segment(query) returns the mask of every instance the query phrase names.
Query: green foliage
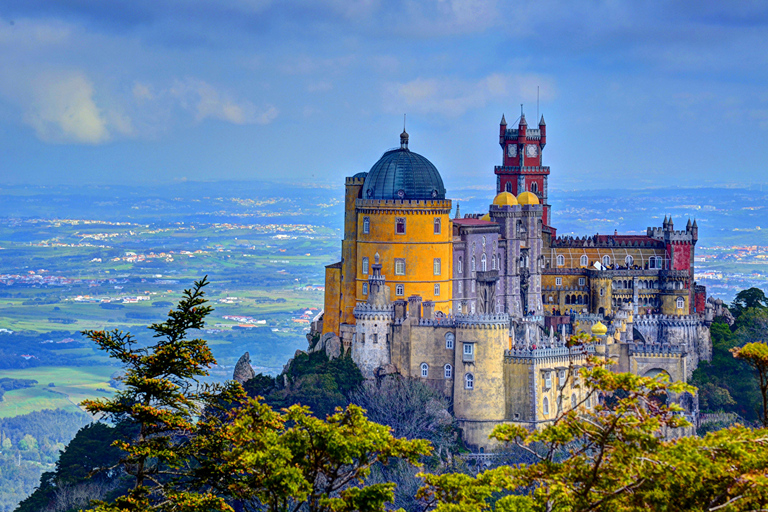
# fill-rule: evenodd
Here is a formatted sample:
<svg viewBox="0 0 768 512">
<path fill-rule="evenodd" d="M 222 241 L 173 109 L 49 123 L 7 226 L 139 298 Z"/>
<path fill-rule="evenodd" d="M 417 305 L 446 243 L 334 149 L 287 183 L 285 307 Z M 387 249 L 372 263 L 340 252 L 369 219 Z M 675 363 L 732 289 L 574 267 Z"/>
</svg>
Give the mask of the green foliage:
<svg viewBox="0 0 768 512">
<path fill-rule="evenodd" d="M 610 372 L 603 363 L 593 360 L 580 372 L 592 394 L 615 398 L 589 409 L 583 407 L 559 413 L 553 423 L 533 432 L 516 425 L 498 426 L 491 437 L 529 450 L 536 459 L 535 463 L 501 467 L 485 471 L 475 477 L 464 475 L 424 475 L 427 483 L 418 494 L 438 511 L 623 511 L 660 510 L 712 511 L 763 510 L 768 502 L 768 430 L 751 430 L 739 426 L 698 437 L 688 437 L 665 442 L 663 434 L 670 429 L 687 426 L 676 405 L 667 405 L 657 397 L 694 391 L 689 385 L 668 382 L 664 376 L 646 377 Z M 545 450 L 532 450 L 534 443 Z M 492 502 L 499 493 L 507 495 Z"/>
<path fill-rule="evenodd" d="M 351 405 L 322 420 L 313 416 L 307 407 L 293 405 L 282 413 L 276 412 L 264 403 L 251 399 L 241 407 L 235 409 L 225 421 L 215 418 L 200 423 L 198 436 L 191 445 L 191 454 L 206 454 L 193 478 L 198 486 L 211 486 L 210 491 L 228 494 L 247 503 L 254 510 L 282 511 L 305 509 L 313 512 L 328 511 L 385 511 L 385 502 L 393 500 L 394 484 L 384 483 L 361 486 L 375 463 L 387 463 L 393 458 L 401 458 L 413 464 L 430 452 L 429 443 L 423 440 L 408 440 L 392 436 L 389 428 L 369 421 L 361 408 Z"/>
<path fill-rule="evenodd" d="M 750 308 L 744 310 L 737 319 L 734 325 L 736 337 L 739 345 L 768 339 L 768 308 Z"/>
<path fill-rule="evenodd" d="M 752 308 L 763 308 L 768 307 L 768 300 L 762 290 L 755 287 L 753 287 L 746 290 L 742 290 L 737 294 L 729 308 L 734 316 L 738 318 L 745 310 Z"/>
<path fill-rule="evenodd" d="M 260 374 L 242 385 L 250 397 L 262 396 L 267 404 L 278 409 L 297 404 L 308 406 L 312 412 L 321 418 L 332 414 L 337 407 L 343 407 L 350 403 L 349 396 L 364 380 L 359 369 L 348 354 L 331 360 L 324 352 L 300 353 L 292 361 L 286 371 L 276 379 Z"/>
<path fill-rule="evenodd" d="M 197 378 L 208 375 L 208 367 L 216 363 L 204 339 L 187 339 L 187 330 L 203 328 L 205 318 L 213 309 L 206 304 L 203 289 L 207 283 L 205 278 L 186 291 L 176 310 L 171 310 L 165 322 L 149 326 L 158 342 L 154 345 L 144 348 L 136 347 L 132 336 L 118 331 L 87 331 L 83 333 L 125 367 L 125 374 L 121 379 L 124 386 L 112 399 L 88 400 L 82 404 L 93 414 L 103 414 L 116 421 L 124 421 L 137 425 L 139 432 L 135 438 L 119 440 L 114 444 L 127 453 L 120 461 L 122 469 L 134 479 L 134 487 L 130 494 L 122 499 L 128 504 L 146 500 L 161 502 L 169 497 L 164 488 L 165 475 L 182 466 L 185 460 L 177 445 L 179 434 L 194 430 L 194 420 L 208 407 L 217 407 L 219 401 L 242 389 L 238 386 L 199 386 Z M 113 510 L 112 506 L 102 502 L 100 510 Z"/>
<path fill-rule="evenodd" d="M 735 358 L 745 362 L 755 371 L 762 399 L 762 420 L 764 428 L 768 428 L 768 345 L 764 342 L 748 343 L 742 347 L 738 347 L 731 350 Z"/>
<path fill-rule="evenodd" d="M 72 496 L 81 496 L 79 508 L 87 506 L 89 499 L 101 499 L 107 497 L 110 492 L 119 494 L 127 491 L 127 482 L 120 480 L 125 476 L 119 471 L 105 471 L 92 474 L 95 468 L 113 468 L 119 461 L 122 454 L 121 450 L 113 445 L 117 440 L 134 436 L 136 428 L 130 425 L 122 424 L 112 427 L 102 423 L 94 423 L 80 429 L 61 454 L 53 472 L 44 473 L 36 490 L 21 503 L 15 512 L 41 512 L 54 505 L 57 497 Z"/>
<path fill-rule="evenodd" d="M 736 360 L 729 351 L 739 345 L 739 340 L 726 323 L 712 323 L 710 332 L 713 346 L 711 362 L 702 361 L 694 372 L 691 383 L 699 389 L 701 411 L 716 412 L 720 411 L 734 413 L 749 421 L 757 420 L 761 401 L 759 389 L 754 379 L 744 377 L 752 372 L 744 361 Z"/>
</svg>

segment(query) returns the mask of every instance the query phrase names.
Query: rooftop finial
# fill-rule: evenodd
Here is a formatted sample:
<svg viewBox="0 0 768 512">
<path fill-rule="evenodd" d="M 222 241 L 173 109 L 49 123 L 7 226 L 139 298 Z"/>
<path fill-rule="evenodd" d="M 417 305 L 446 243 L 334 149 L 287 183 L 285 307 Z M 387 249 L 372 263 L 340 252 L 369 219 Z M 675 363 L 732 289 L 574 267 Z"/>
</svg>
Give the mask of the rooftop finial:
<svg viewBox="0 0 768 512">
<path fill-rule="evenodd" d="M 406 123 L 406 116 L 404 113 L 404 127 L 403 131 L 400 136 L 401 142 L 401 149 L 408 149 L 408 146 L 409 136 L 405 129 Z"/>
</svg>

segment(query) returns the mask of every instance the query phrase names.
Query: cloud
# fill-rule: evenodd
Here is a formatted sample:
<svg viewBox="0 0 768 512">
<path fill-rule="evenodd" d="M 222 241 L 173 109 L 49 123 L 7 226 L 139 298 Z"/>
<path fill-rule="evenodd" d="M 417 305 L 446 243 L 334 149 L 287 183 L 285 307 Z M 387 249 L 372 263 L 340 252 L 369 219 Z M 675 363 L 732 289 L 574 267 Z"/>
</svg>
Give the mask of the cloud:
<svg viewBox="0 0 768 512">
<path fill-rule="evenodd" d="M 110 137 L 107 120 L 103 112 L 97 105 L 94 99 L 94 89 L 92 84 L 81 72 L 72 72 L 68 73 L 45 73 L 32 80 L 31 98 L 23 117 L 24 121 L 34 128 L 39 138 L 48 142 L 69 142 L 95 144 L 107 141 Z M 120 132 L 130 131 L 130 119 L 124 116 L 114 116 Z"/>
<path fill-rule="evenodd" d="M 194 111 L 197 122 L 209 118 L 216 119 L 240 125 L 247 124 L 270 124 L 280 113 L 274 105 L 267 105 L 260 109 L 248 100 L 237 101 L 228 94 L 222 94 L 210 84 L 204 81 L 196 79 L 187 79 L 183 81 L 177 81 L 170 90 L 170 94 L 178 99 L 183 108 Z"/>
<path fill-rule="evenodd" d="M 385 88 L 385 106 L 392 112 L 413 111 L 423 113 L 435 113 L 450 117 L 460 116 L 470 110 L 484 107 L 489 102 L 510 97 L 519 98 L 524 101 L 536 101 L 537 86 L 540 86 L 541 99 L 546 101 L 555 97 L 555 89 L 551 78 L 539 75 L 519 75 L 494 73 L 473 82 L 459 79 L 431 78 L 418 78 L 409 82 L 391 84 Z"/>
</svg>

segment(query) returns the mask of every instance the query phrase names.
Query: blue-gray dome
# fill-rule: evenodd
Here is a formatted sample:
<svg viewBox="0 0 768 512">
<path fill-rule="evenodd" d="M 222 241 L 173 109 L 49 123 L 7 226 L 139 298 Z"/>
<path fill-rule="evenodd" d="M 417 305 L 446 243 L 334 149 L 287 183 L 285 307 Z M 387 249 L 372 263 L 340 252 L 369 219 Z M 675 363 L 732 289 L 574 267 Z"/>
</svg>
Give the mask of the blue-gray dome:
<svg viewBox="0 0 768 512">
<path fill-rule="evenodd" d="M 445 199 L 445 188 L 441 177 L 435 166 L 426 158 L 416 153 L 410 151 L 407 147 L 407 133 L 404 143 L 401 148 L 388 151 L 374 164 L 365 180 L 362 191 L 362 198 L 367 199 L 398 200 L 416 200 Z"/>
</svg>

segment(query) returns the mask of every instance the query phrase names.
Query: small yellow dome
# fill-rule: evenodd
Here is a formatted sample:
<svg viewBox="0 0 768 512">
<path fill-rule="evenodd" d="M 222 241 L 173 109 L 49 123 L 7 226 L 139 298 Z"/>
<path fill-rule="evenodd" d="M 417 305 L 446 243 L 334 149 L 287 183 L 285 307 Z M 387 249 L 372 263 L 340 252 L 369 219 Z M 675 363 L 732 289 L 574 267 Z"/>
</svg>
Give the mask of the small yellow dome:
<svg viewBox="0 0 768 512">
<path fill-rule="evenodd" d="M 481 217 L 480 220 L 489 221 L 491 221 L 491 218 L 489 213 L 487 213 Z"/>
<path fill-rule="evenodd" d="M 513 206 L 518 205 L 518 201 L 512 193 L 505 191 L 498 194 L 493 200 L 493 204 L 497 206 Z"/>
<path fill-rule="evenodd" d="M 540 203 L 538 198 L 533 192 L 525 191 L 520 194 L 517 198 L 517 202 L 521 205 L 539 205 Z"/>
<path fill-rule="evenodd" d="M 592 334 L 598 336 L 603 336 L 607 334 L 607 327 L 601 322 L 599 321 L 591 327 Z"/>
</svg>

